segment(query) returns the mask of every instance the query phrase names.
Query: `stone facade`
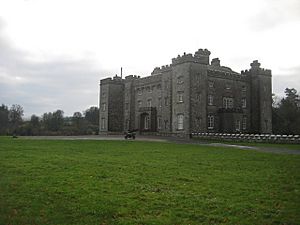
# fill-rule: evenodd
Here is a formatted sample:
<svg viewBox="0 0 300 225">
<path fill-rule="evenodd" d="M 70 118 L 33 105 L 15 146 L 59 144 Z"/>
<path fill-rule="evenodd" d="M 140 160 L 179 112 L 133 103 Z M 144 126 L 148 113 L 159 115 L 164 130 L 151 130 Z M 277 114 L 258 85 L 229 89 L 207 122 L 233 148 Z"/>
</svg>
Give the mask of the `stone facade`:
<svg viewBox="0 0 300 225">
<path fill-rule="evenodd" d="M 240 73 L 232 71 L 229 67 L 221 66 L 219 58 L 212 59 L 211 64 L 209 59 L 210 53 L 207 49 L 200 49 L 193 54 L 184 54 L 172 59 L 172 64 L 155 68 L 150 76 L 142 78 L 134 75 L 127 76 L 123 79 L 117 76 L 100 80 L 100 118 L 99 123 L 100 133 L 115 132 L 121 132 L 128 130 L 137 129 L 142 132 L 154 132 L 165 134 L 187 135 L 193 132 L 230 133 L 272 133 L 272 112 L 271 108 L 272 98 L 271 71 L 261 68 L 257 60 L 250 64 L 251 68 Z"/>
</svg>

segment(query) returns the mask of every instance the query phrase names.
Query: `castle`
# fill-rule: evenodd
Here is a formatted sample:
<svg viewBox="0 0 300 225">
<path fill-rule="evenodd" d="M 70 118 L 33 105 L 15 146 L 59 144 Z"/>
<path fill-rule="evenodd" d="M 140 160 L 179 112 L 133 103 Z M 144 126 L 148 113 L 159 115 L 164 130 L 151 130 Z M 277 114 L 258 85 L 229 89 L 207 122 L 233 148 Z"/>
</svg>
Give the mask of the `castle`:
<svg viewBox="0 0 300 225">
<path fill-rule="evenodd" d="M 173 59 L 170 65 L 155 68 L 150 76 L 144 77 L 129 75 L 124 78 L 117 76 L 100 80 L 100 108 L 99 129 L 100 133 L 115 132 L 122 132 L 128 130 L 137 129 L 141 132 L 155 132 L 159 134 L 174 135 L 187 135 L 193 132 L 236 133 L 272 133 L 272 84 L 272 78 L 271 71 L 260 67 L 260 63 L 256 60 L 250 64 L 251 68 L 240 73 L 235 72 L 228 67 L 221 66 L 219 58 L 215 58 L 210 62 L 210 52 L 206 49 L 200 49 L 193 54 L 184 54 Z"/>
</svg>

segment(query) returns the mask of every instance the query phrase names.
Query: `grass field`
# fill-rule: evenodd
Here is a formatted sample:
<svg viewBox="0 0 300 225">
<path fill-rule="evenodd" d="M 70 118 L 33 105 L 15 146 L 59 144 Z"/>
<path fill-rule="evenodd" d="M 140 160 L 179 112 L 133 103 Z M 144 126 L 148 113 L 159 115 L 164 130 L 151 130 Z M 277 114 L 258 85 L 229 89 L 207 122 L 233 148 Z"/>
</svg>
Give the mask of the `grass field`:
<svg viewBox="0 0 300 225">
<path fill-rule="evenodd" d="M 209 147 L 193 145 L 164 143 L 126 141 L 48 140 L 30 140 L 6 138 L 0 137 L 0 224 L 98 224 L 252 224 L 300 224 L 300 156 L 264 153 L 219 147 Z"/>
</svg>

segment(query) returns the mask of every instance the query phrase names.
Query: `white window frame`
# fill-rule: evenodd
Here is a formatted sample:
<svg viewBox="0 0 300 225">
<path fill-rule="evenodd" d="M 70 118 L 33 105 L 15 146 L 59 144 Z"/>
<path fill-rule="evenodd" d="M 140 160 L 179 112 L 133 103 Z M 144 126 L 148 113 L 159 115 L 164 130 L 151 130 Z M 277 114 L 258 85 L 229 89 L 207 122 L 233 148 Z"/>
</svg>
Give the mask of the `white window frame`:
<svg viewBox="0 0 300 225">
<path fill-rule="evenodd" d="M 150 127 L 150 116 L 148 115 L 146 115 L 144 119 L 144 127 L 145 129 L 149 129 Z"/>
<path fill-rule="evenodd" d="M 177 93 L 178 97 L 178 101 L 179 103 L 183 103 L 184 102 L 183 99 L 183 92 L 179 92 Z"/>
<path fill-rule="evenodd" d="M 223 97 L 223 108 L 228 109 L 233 108 L 234 104 L 234 99 L 230 97 Z"/>
<path fill-rule="evenodd" d="M 211 95 L 208 95 L 208 105 L 213 105 L 213 95 L 209 94 Z"/>
<path fill-rule="evenodd" d="M 102 110 L 103 112 L 106 111 L 106 103 L 102 103 Z"/>
<path fill-rule="evenodd" d="M 242 108 L 246 108 L 247 107 L 247 103 L 246 98 L 242 98 Z"/>
<path fill-rule="evenodd" d="M 238 118 L 235 122 L 235 131 L 241 131 L 241 122 Z"/>
<path fill-rule="evenodd" d="M 184 130 L 184 115 L 182 114 L 178 114 L 177 117 L 177 129 L 180 130 Z"/>
<path fill-rule="evenodd" d="M 214 129 L 214 115 L 209 115 L 208 118 L 208 129 Z"/>
<path fill-rule="evenodd" d="M 106 123 L 106 118 L 101 118 L 101 130 L 105 130 L 105 129 L 106 125 L 105 127 Z"/>
<path fill-rule="evenodd" d="M 148 99 L 147 102 L 147 107 L 152 107 L 152 99 Z"/>
<path fill-rule="evenodd" d="M 161 129 L 162 127 L 162 119 L 160 115 L 158 118 L 158 129 Z"/>
</svg>

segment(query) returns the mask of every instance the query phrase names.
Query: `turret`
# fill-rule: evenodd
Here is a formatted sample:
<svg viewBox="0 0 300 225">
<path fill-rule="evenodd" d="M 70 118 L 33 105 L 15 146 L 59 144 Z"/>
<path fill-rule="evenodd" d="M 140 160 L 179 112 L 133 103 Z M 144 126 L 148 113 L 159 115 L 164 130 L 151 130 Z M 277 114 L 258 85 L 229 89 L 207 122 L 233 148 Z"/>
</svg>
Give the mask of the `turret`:
<svg viewBox="0 0 300 225">
<path fill-rule="evenodd" d="M 255 60 L 250 64 L 251 68 L 248 73 L 250 75 L 251 83 L 250 88 L 251 86 L 251 115 L 252 133 L 272 133 L 272 83 L 271 78 L 272 80 L 271 70 L 267 70 L 260 67 L 261 64 L 256 60 Z"/>
</svg>

